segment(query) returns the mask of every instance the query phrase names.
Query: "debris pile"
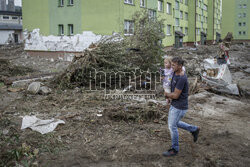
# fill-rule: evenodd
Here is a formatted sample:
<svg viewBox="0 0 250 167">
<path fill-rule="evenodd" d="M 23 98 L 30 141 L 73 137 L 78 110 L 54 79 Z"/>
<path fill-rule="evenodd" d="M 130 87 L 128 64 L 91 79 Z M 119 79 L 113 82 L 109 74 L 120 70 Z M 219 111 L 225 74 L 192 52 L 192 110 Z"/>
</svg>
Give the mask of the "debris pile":
<svg viewBox="0 0 250 167">
<path fill-rule="evenodd" d="M 129 73 L 138 69 L 145 71 L 152 71 L 158 69 L 162 60 L 163 53 L 162 48 L 162 44 L 158 42 L 164 38 L 162 26 L 164 20 L 152 19 L 148 19 L 148 13 L 136 13 L 134 17 L 136 19 L 135 23 L 135 27 L 141 27 L 142 23 L 143 23 L 144 28 L 135 28 L 133 36 L 129 36 L 124 38 L 118 34 L 114 34 L 111 36 L 106 36 L 102 38 L 98 42 L 91 44 L 88 48 L 83 51 L 82 55 L 75 57 L 72 62 L 66 70 L 60 75 L 55 79 L 56 83 L 62 87 L 73 88 L 77 86 L 86 86 L 93 77 L 90 73 L 94 70 L 101 73 L 108 74 L 103 77 L 109 78 L 109 74 L 116 72 L 124 72 Z M 109 81 L 109 85 L 113 85 L 117 77 Z"/>
<path fill-rule="evenodd" d="M 220 65 L 215 62 L 214 59 L 205 59 L 204 62 L 204 68 L 205 70 L 201 77 L 202 77 L 203 82 L 204 81 L 214 89 L 220 92 L 236 95 L 239 95 L 239 91 L 237 85 L 232 83 L 232 77 L 227 65 L 228 64 L 224 64 Z"/>
<path fill-rule="evenodd" d="M 92 43 L 94 43 L 100 40 L 102 36 L 100 35 L 95 35 L 93 32 L 89 31 L 85 31 L 81 34 L 79 34 L 72 36 L 52 36 L 54 35 L 46 36 L 42 36 L 39 29 L 35 29 L 31 32 L 24 31 L 25 41 L 25 50 L 29 50 L 50 51 L 59 51 L 78 52 L 82 51 L 85 49 Z"/>
<path fill-rule="evenodd" d="M 92 71 L 96 70 L 107 73 L 115 72 L 120 71 L 129 71 L 131 67 L 126 57 L 126 53 L 125 46 L 124 42 L 118 34 L 114 36 L 104 38 L 97 43 L 93 44 L 88 48 L 83 51 L 82 55 L 76 56 L 66 70 L 55 79 L 55 82 L 62 87 L 66 87 L 71 88 L 78 86 L 86 86 L 89 82 L 90 79 L 92 79 L 90 75 Z"/>
</svg>

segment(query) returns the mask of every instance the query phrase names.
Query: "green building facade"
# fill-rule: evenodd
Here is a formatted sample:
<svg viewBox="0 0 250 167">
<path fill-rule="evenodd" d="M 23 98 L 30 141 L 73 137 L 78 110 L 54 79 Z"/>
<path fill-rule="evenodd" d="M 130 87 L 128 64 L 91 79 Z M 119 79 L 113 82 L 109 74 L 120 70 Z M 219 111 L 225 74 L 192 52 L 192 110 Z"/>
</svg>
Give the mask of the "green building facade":
<svg viewBox="0 0 250 167">
<path fill-rule="evenodd" d="M 223 15 L 222 24 L 222 38 L 224 38 L 228 32 L 232 32 L 233 34 L 234 39 L 239 40 L 250 40 L 250 1 L 248 0 L 224 0 L 223 3 L 223 8 L 222 17 Z"/>
<path fill-rule="evenodd" d="M 51 35 L 69 35 L 80 34 L 84 31 L 91 31 L 97 34 L 106 35 L 110 35 L 115 32 L 127 35 L 133 34 L 133 24 L 132 15 L 137 11 L 144 10 L 148 10 L 151 17 L 159 17 L 165 19 L 165 27 L 164 29 L 166 36 L 163 42 L 164 46 L 173 46 L 175 45 L 182 46 L 182 43 L 187 43 L 192 44 L 195 42 L 199 42 L 205 39 L 210 40 L 215 40 L 216 36 L 214 32 L 220 32 L 220 13 L 217 19 L 217 14 L 213 14 L 210 12 L 221 8 L 221 3 L 217 3 L 217 1 L 221 2 L 221 0 L 107 0 L 103 1 L 99 0 L 23 0 L 23 28 L 31 31 L 34 29 L 39 28 L 41 34 L 46 36 Z M 218 10 L 219 14 L 222 10 Z"/>
</svg>

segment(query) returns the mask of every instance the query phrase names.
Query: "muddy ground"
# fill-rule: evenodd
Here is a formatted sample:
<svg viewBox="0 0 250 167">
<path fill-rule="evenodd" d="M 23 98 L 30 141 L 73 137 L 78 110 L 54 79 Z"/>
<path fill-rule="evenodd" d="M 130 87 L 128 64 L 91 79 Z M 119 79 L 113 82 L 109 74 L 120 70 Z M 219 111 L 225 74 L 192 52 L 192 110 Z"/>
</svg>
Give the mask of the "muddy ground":
<svg viewBox="0 0 250 167">
<path fill-rule="evenodd" d="M 189 100 L 189 111 L 182 120 L 201 127 L 200 135 L 197 143 L 194 143 L 190 133 L 180 129 L 180 151 L 178 156 L 167 158 L 160 155 L 170 147 L 171 143 L 167 122 L 168 108 L 160 104 L 127 100 L 104 100 L 104 93 L 100 91 L 96 92 L 91 92 L 81 88 L 61 90 L 53 87 L 48 80 L 42 82 L 52 88 L 52 93 L 47 95 L 38 94 L 34 95 L 30 94 L 26 91 L 28 84 L 19 85 L 10 90 L 11 85 L 4 85 L 4 79 L 20 76 L 35 76 L 47 73 L 55 74 L 65 69 L 69 63 L 53 59 L 29 56 L 23 50 L 22 46 L 0 47 L 0 60 L 8 61 L 13 69 L 25 69 L 20 72 L 14 73 L 5 68 L 1 69 L 2 82 L 0 80 L 0 166 L 89 166 L 93 167 L 140 166 L 156 167 L 167 166 L 248 166 L 250 162 L 250 100 L 248 94 L 250 77 L 249 72 L 250 67 L 249 60 L 249 46 L 234 45 L 231 53 L 231 63 L 230 68 L 234 82 L 239 84 L 241 91 L 241 96 L 226 95 L 213 92 L 204 89 L 198 90 L 196 94 L 190 95 Z M 22 116 L 34 115 L 41 119 L 58 118 L 65 121 L 65 125 L 59 125 L 54 132 L 43 135 L 29 129 L 21 130 Z M 189 53 L 189 65 L 193 61 L 191 57 L 196 57 L 198 60 L 216 55 L 216 46 L 202 46 L 196 51 L 191 51 L 187 48 L 173 51 L 178 54 Z M 163 96 L 157 96 L 157 100 L 164 100 Z M 199 71 L 196 66 L 193 71 Z"/>
</svg>

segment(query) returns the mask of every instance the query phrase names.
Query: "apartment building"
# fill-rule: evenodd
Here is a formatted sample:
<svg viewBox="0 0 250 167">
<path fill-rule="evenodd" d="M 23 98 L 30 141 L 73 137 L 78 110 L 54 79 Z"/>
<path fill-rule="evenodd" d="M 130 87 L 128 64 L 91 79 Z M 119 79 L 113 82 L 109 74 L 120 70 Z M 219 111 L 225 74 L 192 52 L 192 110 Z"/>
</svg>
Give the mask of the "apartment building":
<svg viewBox="0 0 250 167">
<path fill-rule="evenodd" d="M 215 40 L 217 43 L 221 37 L 221 31 L 222 13 L 222 0 L 208 0 L 208 34 L 208 41 L 213 42 Z"/>
<path fill-rule="evenodd" d="M 222 38 L 224 38 L 228 32 L 232 32 L 235 40 L 241 40 L 245 41 L 246 40 L 250 40 L 250 1 L 248 0 L 226 0 L 228 1 L 223 1 L 222 24 Z"/>
<path fill-rule="evenodd" d="M 0 0 L 0 44 L 18 43 L 22 42 L 23 38 L 22 29 L 22 16 L 21 7 L 17 6 L 14 5 L 14 0 L 8 0 L 8 3 L 6 3 L 6 0 Z"/>
<path fill-rule="evenodd" d="M 173 46 L 180 47 L 186 44 L 194 45 L 194 41 L 205 45 L 207 37 L 211 40 L 215 40 L 216 38 L 212 32 L 220 32 L 220 20 L 218 19 L 218 26 L 213 26 L 209 25 L 209 18 L 211 14 L 209 15 L 210 8 L 214 8 L 215 5 L 208 0 L 104 0 L 106 1 L 95 0 L 23 0 L 23 23 L 24 29 L 31 31 L 36 28 L 39 28 L 42 35 L 67 35 L 69 36 L 77 34 L 83 31 L 91 31 L 97 34 L 105 35 L 109 35 L 115 32 L 125 35 L 133 35 L 134 23 L 131 16 L 137 11 L 148 10 L 150 17 L 157 17 L 165 19 L 165 24 L 164 31 L 166 35 L 165 39 L 162 41 L 165 46 Z M 215 0 L 210 0 L 214 2 Z"/>
</svg>

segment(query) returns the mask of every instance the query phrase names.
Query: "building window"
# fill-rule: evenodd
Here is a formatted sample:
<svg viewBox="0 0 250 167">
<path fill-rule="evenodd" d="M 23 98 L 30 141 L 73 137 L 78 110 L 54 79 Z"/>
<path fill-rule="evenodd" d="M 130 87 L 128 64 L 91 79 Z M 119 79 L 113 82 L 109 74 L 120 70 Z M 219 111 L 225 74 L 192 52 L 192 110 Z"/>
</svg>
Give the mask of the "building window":
<svg viewBox="0 0 250 167">
<path fill-rule="evenodd" d="M 154 10 L 149 10 L 149 18 L 151 18 L 155 19 L 156 17 L 156 11 Z"/>
<path fill-rule="evenodd" d="M 248 6 L 245 4 L 243 4 L 243 8 L 246 8 Z"/>
<path fill-rule="evenodd" d="M 142 7 L 146 7 L 146 3 L 145 0 L 140 0 L 140 6 Z"/>
<path fill-rule="evenodd" d="M 201 3 L 202 2 L 198 1 L 198 6 L 201 7 Z"/>
<path fill-rule="evenodd" d="M 241 13 L 239 13 L 238 15 L 239 19 L 241 17 Z"/>
<path fill-rule="evenodd" d="M 59 24 L 59 35 L 64 35 L 64 26 L 61 24 Z"/>
<path fill-rule="evenodd" d="M 124 0 L 124 3 L 129 4 L 133 4 L 133 0 Z"/>
<path fill-rule="evenodd" d="M 12 18 L 13 20 L 17 20 L 19 18 L 17 16 L 13 16 Z"/>
<path fill-rule="evenodd" d="M 68 0 L 68 5 L 72 6 L 73 4 L 74 6 L 74 0 Z"/>
<path fill-rule="evenodd" d="M 204 10 L 207 11 L 207 5 L 204 4 L 203 7 Z"/>
<path fill-rule="evenodd" d="M 59 5 L 60 7 L 64 6 L 64 0 L 59 0 Z"/>
<path fill-rule="evenodd" d="M 183 19 L 183 11 L 180 11 L 180 19 Z"/>
<path fill-rule="evenodd" d="M 188 14 L 189 13 L 185 12 L 185 20 L 188 20 Z"/>
<path fill-rule="evenodd" d="M 125 20 L 124 23 L 124 35 L 133 35 L 134 31 L 134 22 L 133 21 Z"/>
<path fill-rule="evenodd" d="M 241 26 L 241 23 L 238 23 L 239 26 Z"/>
<path fill-rule="evenodd" d="M 3 16 L 3 19 L 8 20 L 10 19 L 9 16 Z"/>
<path fill-rule="evenodd" d="M 171 3 L 167 3 L 167 14 L 171 14 Z"/>
<path fill-rule="evenodd" d="M 241 35 L 241 31 L 237 32 L 240 34 L 238 35 Z"/>
<path fill-rule="evenodd" d="M 185 35 L 188 35 L 188 28 L 186 26 L 185 31 Z"/>
<path fill-rule="evenodd" d="M 183 34 L 183 27 L 180 27 L 180 30 Z"/>
<path fill-rule="evenodd" d="M 246 26 L 246 22 L 243 22 L 243 26 Z"/>
<path fill-rule="evenodd" d="M 185 5 L 188 5 L 188 0 L 185 0 Z"/>
<path fill-rule="evenodd" d="M 175 1 L 175 9 L 178 10 L 179 10 L 179 2 L 177 1 Z"/>
<path fill-rule="evenodd" d="M 239 8 L 242 8 L 242 6 L 243 5 L 239 4 Z"/>
<path fill-rule="evenodd" d="M 177 17 L 175 20 L 175 26 L 179 26 L 180 24 L 179 19 Z"/>
<path fill-rule="evenodd" d="M 246 17 L 246 13 L 243 13 L 243 17 Z"/>
<path fill-rule="evenodd" d="M 163 1 L 159 0 L 158 1 L 158 11 L 163 11 Z"/>
<path fill-rule="evenodd" d="M 243 31 L 243 35 L 246 35 L 246 33 L 247 32 Z"/>
<path fill-rule="evenodd" d="M 171 25 L 167 25 L 167 35 L 171 35 Z"/>
<path fill-rule="evenodd" d="M 74 35 L 74 29 L 73 24 L 69 24 L 68 27 L 69 36 L 70 35 Z"/>
</svg>

